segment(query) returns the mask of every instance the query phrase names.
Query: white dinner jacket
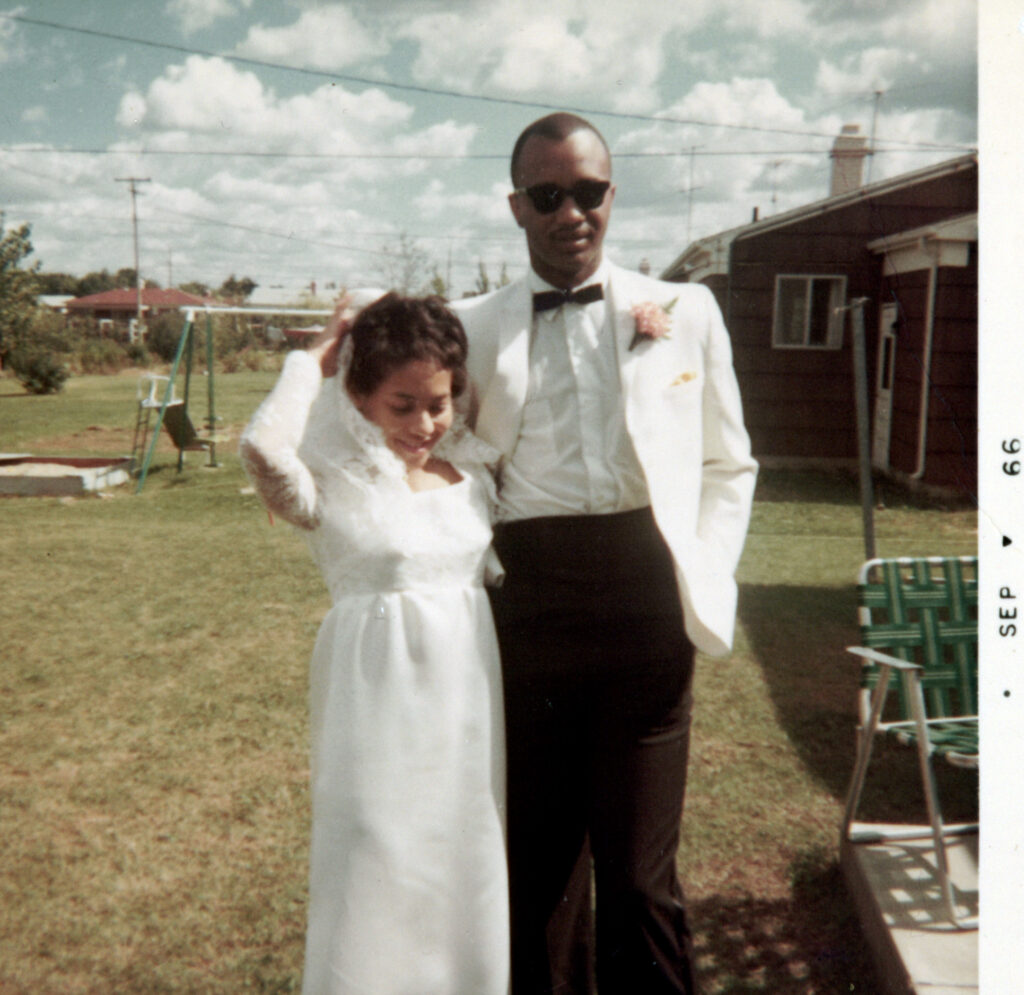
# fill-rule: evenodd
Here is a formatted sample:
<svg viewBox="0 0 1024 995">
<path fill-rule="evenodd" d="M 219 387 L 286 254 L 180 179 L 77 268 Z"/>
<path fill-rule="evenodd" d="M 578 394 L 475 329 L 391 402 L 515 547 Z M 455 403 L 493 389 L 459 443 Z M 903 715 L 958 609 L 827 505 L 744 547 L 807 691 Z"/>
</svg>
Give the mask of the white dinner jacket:
<svg viewBox="0 0 1024 995">
<path fill-rule="evenodd" d="M 627 429 L 646 477 L 654 516 L 674 558 L 688 636 L 698 649 L 713 656 L 728 653 L 732 643 L 737 596 L 735 573 L 748 525 L 757 466 L 750 453 L 732 361 L 730 341 L 714 297 L 703 285 L 667 283 L 610 265 L 608 305 L 614 326 Z M 528 385 L 532 300 L 526 277 L 489 294 L 453 302 L 470 341 L 468 364 L 473 393 L 473 416 L 476 433 L 509 458 L 516 444 Z M 664 338 L 643 341 L 630 351 L 635 328 L 631 307 L 648 301 L 667 306 L 672 300 L 670 333 Z"/>
</svg>

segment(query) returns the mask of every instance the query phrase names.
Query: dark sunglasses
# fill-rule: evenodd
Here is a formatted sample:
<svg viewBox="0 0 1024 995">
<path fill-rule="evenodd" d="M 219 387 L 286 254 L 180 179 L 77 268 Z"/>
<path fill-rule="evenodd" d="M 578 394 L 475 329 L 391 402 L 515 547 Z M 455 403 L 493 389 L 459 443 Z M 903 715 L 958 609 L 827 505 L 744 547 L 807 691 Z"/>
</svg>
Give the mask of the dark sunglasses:
<svg viewBox="0 0 1024 995">
<path fill-rule="evenodd" d="M 572 188 L 566 189 L 554 183 L 542 183 L 526 188 L 517 188 L 514 192 L 518 194 L 526 194 L 530 199 L 536 211 L 541 214 L 550 214 L 558 210 L 567 196 L 571 196 L 580 210 L 587 211 L 597 208 L 603 201 L 610 186 L 610 181 L 580 180 Z"/>
</svg>

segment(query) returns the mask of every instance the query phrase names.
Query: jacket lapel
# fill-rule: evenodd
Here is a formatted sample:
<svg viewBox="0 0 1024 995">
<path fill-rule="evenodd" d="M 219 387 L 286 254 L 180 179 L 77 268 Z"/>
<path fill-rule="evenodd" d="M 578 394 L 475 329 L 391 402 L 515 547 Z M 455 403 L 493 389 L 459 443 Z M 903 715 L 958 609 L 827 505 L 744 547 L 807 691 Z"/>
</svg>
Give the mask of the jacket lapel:
<svg viewBox="0 0 1024 995">
<path fill-rule="evenodd" d="M 518 436 L 528 387 L 530 327 L 532 318 L 531 302 L 527 280 L 524 278 L 508 290 L 497 318 L 498 330 L 498 345 L 493 378 L 482 401 L 476 424 L 476 432 L 507 456 L 511 454 Z"/>
<path fill-rule="evenodd" d="M 610 315 L 613 322 L 622 393 L 627 402 L 631 396 L 631 389 L 635 372 L 637 355 L 629 349 L 635 330 L 635 323 L 631 311 L 634 302 L 635 290 L 629 272 L 612 266 L 609 274 L 610 302 Z"/>
</svg>

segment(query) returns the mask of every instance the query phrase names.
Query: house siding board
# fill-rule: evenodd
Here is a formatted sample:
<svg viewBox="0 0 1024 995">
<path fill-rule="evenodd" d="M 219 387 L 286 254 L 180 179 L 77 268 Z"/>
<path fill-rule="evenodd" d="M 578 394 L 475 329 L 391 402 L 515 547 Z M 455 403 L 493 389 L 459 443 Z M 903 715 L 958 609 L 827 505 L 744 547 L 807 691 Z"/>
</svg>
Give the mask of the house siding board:
<svg viewBox="0 0 1024 995">
<path fill-rule="evenodd" d="M 940 454 L 931 459 L 924 479 L 928 484 L 969 496 L 977 500 L 978 485 L 976 463 L 964 455 L 948 456 Z"/>
<path fill-rule="evenodd" d="M 836 433 L 830 437 L 831 446 L 822 446 L 821 432 L 805 425 L 797 427 L 747 424 L 753 450 L 765 456 L 787 458 L 795 456 L 800 459 L 852 461 L 856 456 L 855 440 L 844 446 L 844 437 Z"/>
<path fill-rule="evenodd" d="M 941 267 L 937 273 L 936 312 L 931 383 L 929 399 L 928 444 L 924 478 L 927 482 L 975 493 L 977 489 L 977 379 L 978 373 L 977 342 L 977 252 L 971 251 L 966 267 Z"/>
<path fill-rule="evenodd" d="M 977 357 L 966 354 L 933 354 L 932 359 L 930 381 L 933 389 L 957 388 L 966 381 L 977 381 Z"/>
</svg>

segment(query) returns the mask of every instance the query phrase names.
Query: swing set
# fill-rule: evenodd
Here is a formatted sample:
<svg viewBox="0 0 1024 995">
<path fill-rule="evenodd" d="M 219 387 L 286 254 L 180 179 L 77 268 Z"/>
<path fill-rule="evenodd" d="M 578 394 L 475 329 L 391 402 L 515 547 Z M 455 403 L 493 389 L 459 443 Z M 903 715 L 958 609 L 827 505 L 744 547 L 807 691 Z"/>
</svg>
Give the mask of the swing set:
<svg viewBox="0 0 1024 995">
<path fill-rule="evenodd" d="M 132 465 L 134 470 L 137 454 L 145 453 L 140 469 L 135 493 L 140 494 L 144 486 L 162 428 L 166 429 L 178 450 L 177 471 L 183 471 L 185 450 L 204 450 L 210 455 L 206 467 L 216 468 L 217 418 L 215 411 L 215 387 L 212 315 L 219 314 L 329 316 L 333 311 L 320 309 L 221 307 L 187 307 L 181 309 L 185 315 L 185 322 L 168 376 L 145 374 L 138 390 L 138 404 L 132 452 Z M 195 349 L 196 313 L 206 313 L 206 337 L 207 412 L 201 437 L 188 415 L 191 375 Z M 185 364 L 182 397 L 176 397 L 175 381 L 183 359 Z M 155 410 L 157 419 L 150 435 L 150 417 Z M 163 397 L 159 396 L 163 384 Z"/>
</svg>

